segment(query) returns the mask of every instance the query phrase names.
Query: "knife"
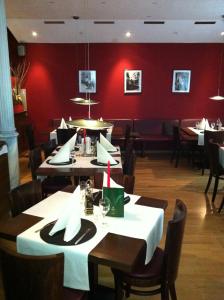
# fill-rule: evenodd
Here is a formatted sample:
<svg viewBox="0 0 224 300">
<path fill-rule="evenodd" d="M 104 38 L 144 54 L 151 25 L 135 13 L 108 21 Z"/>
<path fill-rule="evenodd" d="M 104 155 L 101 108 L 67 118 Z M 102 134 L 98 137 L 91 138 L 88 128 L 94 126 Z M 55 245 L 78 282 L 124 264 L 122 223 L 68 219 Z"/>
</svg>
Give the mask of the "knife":
<svg viewBox="0 0 224 300">
<path fill-rule="evenodd" d="M 88 234 L 91 230 L 91 228 L 89 228 L 78 238 L 80 239 L 76 240 L 74 244 L 76 245 Z"/>
</svg>

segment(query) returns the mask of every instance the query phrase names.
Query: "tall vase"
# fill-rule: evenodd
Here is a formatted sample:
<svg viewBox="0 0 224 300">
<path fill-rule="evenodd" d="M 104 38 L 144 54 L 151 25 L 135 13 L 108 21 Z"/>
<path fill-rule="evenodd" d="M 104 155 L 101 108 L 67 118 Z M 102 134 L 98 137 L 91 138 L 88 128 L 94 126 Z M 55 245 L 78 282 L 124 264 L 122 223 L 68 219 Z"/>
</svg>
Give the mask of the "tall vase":
<svg viewBox="0 0 224 300">
<path fill-rule="evenodd" d="M 17 103 L 19 104 L 14 104 L 13 108 L 14 110 L 14 112 L 15 114 L 20 113 L 24 111 L 23 104 L 21 103 Z"/>
</svg>

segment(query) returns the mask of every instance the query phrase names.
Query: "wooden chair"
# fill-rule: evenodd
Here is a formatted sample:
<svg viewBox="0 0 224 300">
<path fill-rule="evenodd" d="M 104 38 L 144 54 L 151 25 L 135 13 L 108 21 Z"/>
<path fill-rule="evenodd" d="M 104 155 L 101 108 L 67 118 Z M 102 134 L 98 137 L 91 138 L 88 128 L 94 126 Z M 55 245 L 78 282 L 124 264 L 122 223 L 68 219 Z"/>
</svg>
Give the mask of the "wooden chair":
<svg viewBox="0 0 224 300">
<path fill-rule="evenodd" d="M 42 189 L 43 195 L 45 198 L 48 194 L 52 194 L 60 190 L 61 190 L 67 186 L 72 184 L 71 178 L 70 177 L 60 176 L 52 176 L 54 177 L 49 177 L 45 178 L 42 182 Z M 30 165 L 32 177 L 33 180 L 37 179 L 36 171 L 39 166 L 41 165 L 42 161 L 42 155 L 41 150 L 40 148 L 36 148 L 32 150 L 31 150 L 29 155 L 30 161 Z"/>
<path fill-rule="evenodd" d="M 178 268 L 180 259 L 182 242 L 184 233 L 185 223 L 187 213 L 187 209 L 184 203 L 180 200 L 176 200 L 175 211 L 174 209 L 173 219 L 168 222 L 165 245 L 164 251 L 160 248 L 156 248 L 153 256 L 150 262 L 144 266 L 144 262 L 139 261 L 134 269 L 131 273 L 127 273 L 114 269 L 112 269 L 114 276 L 116 296 L 115 300 L 121 300 L 123 294 L 122 289 L 126 290 L 126 297 L 128 297 L 130 293 L 142 296 L 160 294 L 162 300 L 169 300 L 169 292 L 172 300 L 176 300 L 175 282 L 178 274 Z M 137 289 L 142 288 L 144 289 Z"/>
<path fill-rule="evenodd" d="M 215 178 L 215 182 L 213 190 L 212 201 L 213 203 L 215 200 L 215 199 L 217 192 L 219 181 L 219 179 L 224 179 L 224 168 L 220 165 L 219 158 L 219 144 L 217 143 L 213 143 L 212 140 L 210 140 L 208 146 L 208 155 L 209 159 L 210 171 L 208 180 L 205 191 L 205 193 L 206 195 L 208 191 L 213 177 Z"/>
<path fill-rule="evenodd" d="M 21 213 L 25 210 L 29 208 L 42 200 L 42 192 L 41 181 L 38 180 L 34 180 L 18 186 L 10 191 L 9 196 L 11 211 L 12 217 L 14 217 Z"/>
<path fill-rule="evenodd" d="M 133 176 L 135 172 L 136 159 L 136 155 L 133 146 L 133 141 L 134 140 L 130 139 L 129 140 L 127 143 L 123 159 L 123 172 L 125 175 L 129 175 Z"/>
<path fill-rule="evenodd" d="M 76 130 L 77 129 L 73 128 L 64 129 L 59 128 L 56 130 L 57 134 L 58 145 L 62 145 L 66 143 L 76 132 Z"/>
<path fill-rule="evenodd" d="M 0 253 L 2 273 L 3 283 L 6 300 L 64 300 L 87 300 L 87 292 L 83 291 L 66 288 L 63 287 L 64 261 L 64 254 L 62 253 L 44 256 L 36 256 L 24 255 L 4 249 L 0 249 Z"/>
<path fill-rule="evenodd" d="M 209 145 L 209 141 L 211 140 L 215 143 L 223 143 L 224 139 L 224 131 L 215 131 L 205 130 L 204 133 L 204 145 L 202 155 L 202 175 L 204 175 L 204 171 L 207 167 L 209 170 L 209 148 L 208 150 Z"/>
<path fill-rule="evenodd" d="M 181 135 L 180 132 L 180 128 L 177 126 L 173 126 L 173 148 L 170 160 L 171 162 L 172 163 L 175 159 L 175 168 L 177 168 L 179 164 L 180 157 L 185 153 L 187 154 L 189 162 L 191 160 L 193 160 L 193 156 L 195 149 L 196 144 L 196 140 L 193 139 L 193 140 L 189 137 Z"/>
<path fill-rule="evenodd" d="M 56 141 L 57 140 L 54 139 L 50 140 L 47 142 L 41 145 L 43 146 L 41 147 L 43 150 L 45 159 L 49 156 L 50 156 L 53 151 L 56 147 L 57 146 Z"/>
<path fill-rule="evenodd" d="M 120 174 L 111 174 L 111 178 L 118 184 L 124 187 L 124 191 L 129 194 L 133 194 L 134 193 L 135 177 L 135 176 L 126 175 Z M 103 173 L 96 173 L 94 176 L 94 187 L 98 189 L 102 189 L 103 181 Z"/>
</svg>

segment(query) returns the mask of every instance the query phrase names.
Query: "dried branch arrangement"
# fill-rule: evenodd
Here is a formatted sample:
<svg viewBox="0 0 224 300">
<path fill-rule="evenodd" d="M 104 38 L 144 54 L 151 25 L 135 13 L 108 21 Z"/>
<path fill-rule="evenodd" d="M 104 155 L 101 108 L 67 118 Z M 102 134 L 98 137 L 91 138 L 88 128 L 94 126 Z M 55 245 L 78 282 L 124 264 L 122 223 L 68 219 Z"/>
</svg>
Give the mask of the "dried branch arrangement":
<svg viewBox="0 0 224 300">
<path fill-rule="evenodd" d="M 13 76 L 15 77 L 15 86 L 12 88 L 15 88 L 17 94 L 18 94 L 20 89 L 21 89 L 22 85 L 23 82 L 27 74 L 30 64 L 25 60 L 22 61 L 22 62 L 18 64 L 15 68 L 11 67 L 11 71 Z"/>
</svg>

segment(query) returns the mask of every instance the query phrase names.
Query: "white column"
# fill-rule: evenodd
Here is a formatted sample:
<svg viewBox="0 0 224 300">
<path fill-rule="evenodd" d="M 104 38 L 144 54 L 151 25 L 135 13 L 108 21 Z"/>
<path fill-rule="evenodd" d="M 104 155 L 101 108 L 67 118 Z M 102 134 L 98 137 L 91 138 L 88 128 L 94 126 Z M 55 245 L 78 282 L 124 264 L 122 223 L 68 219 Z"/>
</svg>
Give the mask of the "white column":
<svg viewBox="0 0 224 300">
<path fill-rule="evenodd" d="M 0 63 L 0 140 L 6 141 L 8 148 L 9 169 L 10 179 L 10 184 L 11 188 L 16 187 L 19 183 L 19 170 L 18 149 L 17 138 L 18 134 L 15 129 L 13 107 L 11 82 L 10 71 L 9 56 L 7 34 L 7 28 L 5 11 L 4 0 L 0 0 Z"/>
</svg>

